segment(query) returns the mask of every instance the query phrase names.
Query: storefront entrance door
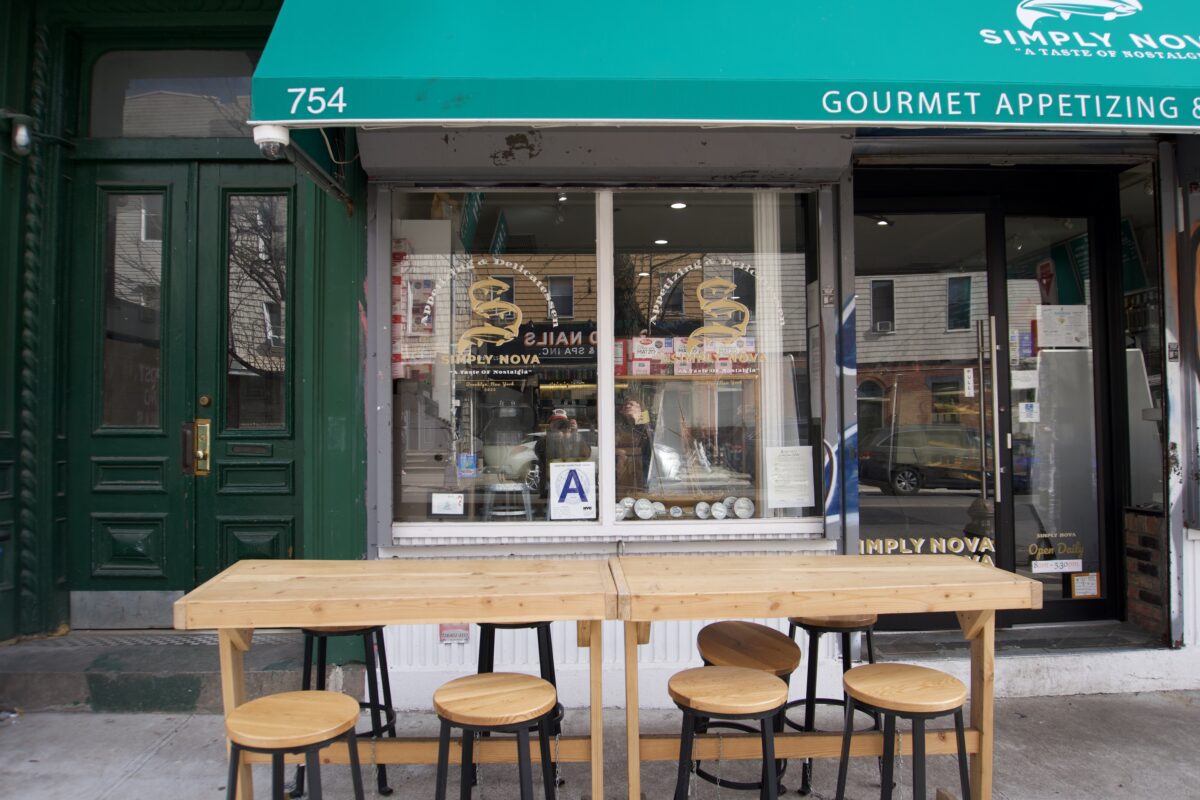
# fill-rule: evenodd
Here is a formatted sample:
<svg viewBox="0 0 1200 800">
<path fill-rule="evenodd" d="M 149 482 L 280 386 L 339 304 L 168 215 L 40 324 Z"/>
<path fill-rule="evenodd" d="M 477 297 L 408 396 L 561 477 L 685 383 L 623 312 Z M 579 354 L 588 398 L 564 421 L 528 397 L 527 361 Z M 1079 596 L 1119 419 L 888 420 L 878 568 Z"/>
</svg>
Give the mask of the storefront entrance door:
<svg viewBox="0 0 1200 800">
<path fill-rule="evenodd" d="M 1114 561 L 1109 552 L 1117 534 L 1110 500 L 1118 495 L 1113 454 L 1119 450 L 1111 415 L 1120 393 L 1099 389 L 1123 369 L 1144 388 L 1147 373 L 1138 358 L 1114 367 L 1112 324 L 1104 266 L 1113 264 L 1111 247 L 1120 237 L 1094 234 L 1120 226 L 1111 204 L 1078 195 L 1058 214 L 1041 198 L 1034 213 L 1020 213 L 1021 204 L 993 198 L 911 201 L 860 209 L 855 230 L 860 551 L 866 553 L 953 553 L 1013 570 L 1044 582 L 1046 605 L 1036 621 L 1106 617 L 1116 615 Z"/>
<path fill-rule="evenodd" d="M 67 313 L 69 406 L 65 411 L 68 445 L 67 549 L 71 590 L 186 590 L 242 557 L 292 558 L 299 529 L 299 439 L 293 397 L 295 291 L 290 266 L 294 263 L 295 173 L 291 166 L 192 164 L 87 165 L 79 170 Z"/>
</svg>

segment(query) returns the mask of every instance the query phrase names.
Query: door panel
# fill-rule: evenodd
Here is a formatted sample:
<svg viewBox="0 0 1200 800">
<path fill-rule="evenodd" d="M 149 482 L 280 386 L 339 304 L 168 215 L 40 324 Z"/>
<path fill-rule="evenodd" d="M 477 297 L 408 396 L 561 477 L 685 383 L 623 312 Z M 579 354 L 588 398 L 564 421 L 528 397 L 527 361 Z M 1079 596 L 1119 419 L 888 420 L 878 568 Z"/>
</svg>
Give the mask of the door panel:
<svg viewBox="0 0 1200 800">
<path fill-rule="evenodd" d="M 200 228 L 214 234 L 198 246 L 200 272 L 213 277 L 201 283 L 198 349 L 197 401 L 211 403 L 202 410 L 213 426 L 212 471 L 198 492 L 197 522 L 203 547 L 197 556 L 198 580 L 204 580 L 240 558 L 290 558 L 295 554 L 300 510 L 297 488 L 301 475 L 297 458 L 293 370 L 295 353 L 293 329 L 295 251 L 292 220 L 295 216 L 294 170 L 286 165 L 222 166 L 205 166 L 200 180 Z"/>
<path fill-rule="evenodd" d="M 192 179 L 187 167 L 112 166 L 84 168 L 80 185 L 91 188 L 80 199 L 76 229 L 79 233 L 70 283 L 70 361 L 72 365 L 68 425 L 71 453 L 69 462 L 70 576 L 73 588 L 181 589 L 192 579 L 193 529 L 192 513 L 193 478 L 181 472 L 178 454 L 180 425 L 191 416 L 189 387 L 194 360 L 191 348 L 193 262 L 189 251 L 188 198 Z"/>
<path fill-rule="evenodd" d="M 79 184 L 94 188 L 80 204 L 77 229 L 82 233 L 71 274 L 70 460 L 71 580 L 73 589 L 187 589 L 241 557 L 293 557 L 299 516 L 292 374 L 293 353 L 289 308 L 295 308 L 290 270 L 293 259 L 294 170 L 288 166 L 158 165 L 103 165 L 82 168 Z M 206 448 L 197 431 L 209 430 Z"/>
</svg>

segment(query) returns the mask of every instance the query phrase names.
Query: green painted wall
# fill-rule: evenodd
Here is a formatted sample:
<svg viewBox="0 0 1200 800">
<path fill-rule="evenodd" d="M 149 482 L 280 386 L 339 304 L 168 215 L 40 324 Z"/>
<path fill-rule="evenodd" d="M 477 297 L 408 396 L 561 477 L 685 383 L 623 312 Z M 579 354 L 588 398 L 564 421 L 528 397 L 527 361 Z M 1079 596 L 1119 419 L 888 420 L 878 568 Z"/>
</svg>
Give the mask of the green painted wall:
<svg viewBox="0 0 1200 800">
<path fill-rule="evenodd" d="M 64 323 L 59 314 L 68 288 L 62 278 L 71 240 L 70 218 L 75 157 L 100 152 L 113 159 L 174 157 L 194 161 L 255 158 L 243 146 L 192 140 L 174 154 L 117 140 L 100 143 L 79 140 L 83 60 L 89 48 L 104 41 L 124 47 L 202 47 L 212 43 L 253 40 L 264 44 L 280 4 L 279 0 L 217 0 L 147 0 L 118 4 L 84 0 L 0 0 L 0 107 L 25 112 L 40 108 L 39 130 L 72 142 L 74 149 L 48 139 L 40 141 L 32 157 L 18 158 L 10 152 L 8 123 L 0 120 L 0 639 L 52 631 L 67 621 L 66 480 L 65 393 Z M 304 283 L 300 323 L 304 348 L 297 378 L 298 402 L 306 449 L 297 503 L 302 505 L 301 556 L 309 558 L 360 558 L 366 553 L 365 454 L 362 357 L 365 262 L 365 177 L 352 165 L 347 181 L 355 201 L 354 212 L 302 179 L 303 214 L 296 224 L 307 254 L 298 276 Z"/>
</svg>

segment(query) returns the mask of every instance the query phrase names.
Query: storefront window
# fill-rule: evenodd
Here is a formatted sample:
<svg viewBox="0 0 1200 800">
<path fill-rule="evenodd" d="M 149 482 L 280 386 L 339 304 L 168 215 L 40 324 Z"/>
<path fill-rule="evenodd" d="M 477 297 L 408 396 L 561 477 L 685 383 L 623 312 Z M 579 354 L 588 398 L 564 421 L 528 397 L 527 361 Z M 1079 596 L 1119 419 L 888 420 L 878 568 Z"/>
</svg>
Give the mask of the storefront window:
<svg viewBox="0 0 1200 800">
<path fill-rule="evenodd" d="M 595 205 L 592 193 L 573 194 L 561 201 L 559 193 L 396 192 L 392 194 L 391 295 L 393 405 L 393 518 L 398 522 L 515 522 L 598 519 L 596 497 L 598 447 Z"/>
<path fill-rule="evenodd" d="M 671 518 L 704 521 L 797 517 L 816 513 L 818 467 L 812 406 L 807 293 L 815 284 L 805 250 L 805 196 L 773 192 L 737 193 L 628 192 L 614 198 L 614 343 L 616 406 L 614 477 L 618 519 L 628 523 Z"/>
</svg>

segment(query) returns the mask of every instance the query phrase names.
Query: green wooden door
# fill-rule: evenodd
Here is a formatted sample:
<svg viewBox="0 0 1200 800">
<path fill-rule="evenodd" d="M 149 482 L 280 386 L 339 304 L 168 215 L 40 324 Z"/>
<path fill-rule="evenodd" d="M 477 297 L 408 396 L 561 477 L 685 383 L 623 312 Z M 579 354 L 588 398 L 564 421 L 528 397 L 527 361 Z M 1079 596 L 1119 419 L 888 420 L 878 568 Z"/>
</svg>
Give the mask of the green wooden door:
<svg viewBox="0 0 1200 800">
<path fill-rule="evenodd" d="M 293 557 L 300 511 L 291 344 L 295 302 L 289 271 L 294 261 L 295 173 L 288 165 L 229 166 L 192 163 L 93 165 L 79 169 L 69 294 L 69 564 L 72 590 L 186 590 L 241 557 Z"/>
</svg>

